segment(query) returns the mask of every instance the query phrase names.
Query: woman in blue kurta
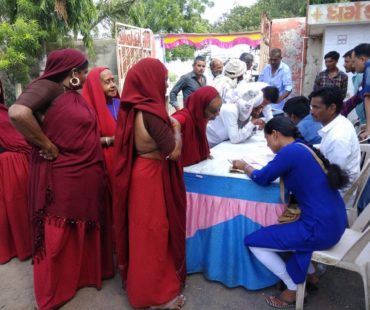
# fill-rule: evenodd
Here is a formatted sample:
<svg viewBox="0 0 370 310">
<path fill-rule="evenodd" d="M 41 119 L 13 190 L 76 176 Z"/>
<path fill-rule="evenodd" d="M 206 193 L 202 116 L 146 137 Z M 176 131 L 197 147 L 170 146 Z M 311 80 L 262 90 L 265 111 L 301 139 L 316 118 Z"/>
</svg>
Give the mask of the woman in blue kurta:
<svg viewBox="0 0 370 310">
<path fill-rule="evenodd" d="M 298 138 L 300 134 L 293 122 L 284 117 L 275 117 L 267 123 L 265 129 L 265 135 L 269 148 L 276 154 L 275 158 L 260 170 L 256 170 L 245 162 L 241 160 L 233 161 L 233 167 L 244 170 L 248 176 L 259 185 L 266 186 L 279 177 L 284 179 L 285 187 L 295 196 L 301 211 L 300 219 L 292 223 L 275 225 L 265 227 L 245 237 L 245 244 L 260 261 L 286 284 L 287 288 L 280 296 L 270 296 L 266 300 L 270 306 L 278 308 L 294 307 L 297 284 L 305 281 L 307 273 L 314 274 L 314 269 L 310 261 L 313 251 L 326 249 L 335 245 L 340 239 L 345 229 L 347 221 L 344 203 L 337 189 L 343 187 L 349 179 L 346 175 L 337 165 L 331 165 L 318 150 L 311 148 Z M 277 252 L 288 251 L 293 253 L 285 264 Z"/>
</svg>

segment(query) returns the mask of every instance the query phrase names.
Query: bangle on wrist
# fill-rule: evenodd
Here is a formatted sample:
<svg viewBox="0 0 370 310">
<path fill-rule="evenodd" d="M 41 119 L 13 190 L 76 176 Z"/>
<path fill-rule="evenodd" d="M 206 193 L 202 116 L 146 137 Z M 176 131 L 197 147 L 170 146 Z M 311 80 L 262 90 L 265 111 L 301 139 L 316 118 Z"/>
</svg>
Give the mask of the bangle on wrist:
<svg viewBox="0 0 370 310">
<path fill-rule="evenodd" d="M 105 137 L 105 142 L 106 146 L 109 146 L 110 144 L 109 138 L 107 137 Z"/>
</svg>

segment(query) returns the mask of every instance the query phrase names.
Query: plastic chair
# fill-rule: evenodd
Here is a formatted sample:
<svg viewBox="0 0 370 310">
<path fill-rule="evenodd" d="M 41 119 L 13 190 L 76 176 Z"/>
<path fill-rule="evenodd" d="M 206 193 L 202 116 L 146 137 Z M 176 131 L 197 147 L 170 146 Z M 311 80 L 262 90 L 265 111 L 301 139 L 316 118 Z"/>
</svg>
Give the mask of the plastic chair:
<svg viewBox="0 0 370 310">
<path fill-rule="evenodd" d="M 340 241 L 333 248 L 323 251 L 315 251 L 312 256 L 312 260 L 323 264 L 335 266 L 344 269 L 356 272 L 360 274 L 363 280 L 365 296 L 365 300 L 366 310 L 369 310 L 370 304 L 370 203 L 359 216 L 354 223 L 351 228 L 346 229 Z M 302 310 L 303 308 L 305 287 L 306 282 L 298 285 L 296 301 L 296 309 Z"/>
<path fill-rule="evenodd" d="M 360 167 L 362 171 L 363 168 L 365 163 L 369 160 L 370 160 L 370 144 L 368 143 L 364 144 L 360 144 L 360 148 L 361 156 Z"/>
<path fill-rule="evenodd" d="M 360 174 L 350 188 L 346 192 L 343 197 L 343 199 L 346 205 L 347 215 L 349 227 L 351 227 L 354 222 L 358 216 L 358 210 L 357 208 L 358 202 L 368 181 L 370 174 L 370 158 L 364 164 L 360 173 Z M 366 155 L 370 156 L 370 152 Z"/>
</svg>

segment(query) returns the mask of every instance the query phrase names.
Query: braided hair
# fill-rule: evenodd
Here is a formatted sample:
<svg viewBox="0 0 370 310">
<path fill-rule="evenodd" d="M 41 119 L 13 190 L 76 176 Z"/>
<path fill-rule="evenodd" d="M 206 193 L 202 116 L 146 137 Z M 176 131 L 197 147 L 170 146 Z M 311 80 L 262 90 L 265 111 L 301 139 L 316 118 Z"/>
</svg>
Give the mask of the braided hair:
<svg viewBox="0 0 370 310">
<path fill-rule="evenodd" d="M 348 174 L 343 170 L 336 164 L 331 164 L 327 158 L 320 152 L 320 150 L 307 143 L 295 124 L 288 118 L 283 116 L 277 116 L 272 119 L 266 123 L 264 130 L 265 134 L 271 134 L 273 130 L 280 132 L 283 136 L 288 137 L 292 137 L 297 140 L 301 140 L 300 142 L 308 146 L 319 158 L 322 161 L 327 172 L 328 181 L 330 186 L 336 189 L 340 189 L 344 187 L 349 181 Z"/>
</svg>

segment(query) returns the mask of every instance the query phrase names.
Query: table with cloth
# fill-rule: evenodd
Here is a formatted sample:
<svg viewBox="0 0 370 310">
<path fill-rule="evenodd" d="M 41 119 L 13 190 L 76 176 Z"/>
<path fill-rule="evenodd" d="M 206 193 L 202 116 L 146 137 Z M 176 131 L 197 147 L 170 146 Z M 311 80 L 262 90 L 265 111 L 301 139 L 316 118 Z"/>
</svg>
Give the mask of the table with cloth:
<svg viewBox="0 0 370 310">
<path fill-rule="evenodd" d="M 228 172 L 231 165 L 230 160 L 243 158 L 256 166 L 262 166 L 272 159 L 274 155 L 267 146 L 262 132 L 259 132 L 244 143 L 238 144 L 231 144 L 228 140 L 211 149 L 211 154 L 213 158 L 185 168 L 184 174 L 187 196 L 187 220 L 186 237 L 187 265 L 188 273 L 202 272 L 207 279 L 221 282 L 228 287 L 242 286 L 251 290 L 256 290 L 276 284 L 278 279 L 248 251 L 243 242 L 244 237 L 262 227 L 277 223 L 277 218 L 282 214 L 284 207 L 280 199 L 279 183 L 275 182 L 267 187 L 262 187 L 256 184 L 244 174 L 237 174 Z"/>
</svg>

